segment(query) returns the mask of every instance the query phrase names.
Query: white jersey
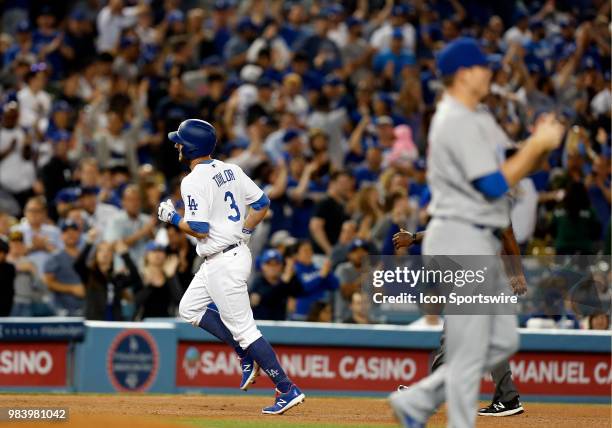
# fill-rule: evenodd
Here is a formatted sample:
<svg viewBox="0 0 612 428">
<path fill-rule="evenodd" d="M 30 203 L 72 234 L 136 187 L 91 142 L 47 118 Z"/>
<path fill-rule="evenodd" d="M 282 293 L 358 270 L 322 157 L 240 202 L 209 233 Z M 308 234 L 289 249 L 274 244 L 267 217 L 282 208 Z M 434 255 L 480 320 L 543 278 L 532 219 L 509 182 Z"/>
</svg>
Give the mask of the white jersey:
<svg viewBox="0 0 612 428">
<path fill-rule="evenodd" d="M 198 164 L 181 182 L 181 192 L 185 208 L 184 221 L 189 222 L 207 223 L 209 228 L 207 239 L 198 240 L 196 250 L 198 254 L 203 257 L 215 254 L 240 241 L 243 236 L 242 231 L 244 222 L 247 214 L 248 206 L 260 200 L 264 193 L 242 170 L 239 166 L 223 162 L 215 159 Z"/>
</svg>

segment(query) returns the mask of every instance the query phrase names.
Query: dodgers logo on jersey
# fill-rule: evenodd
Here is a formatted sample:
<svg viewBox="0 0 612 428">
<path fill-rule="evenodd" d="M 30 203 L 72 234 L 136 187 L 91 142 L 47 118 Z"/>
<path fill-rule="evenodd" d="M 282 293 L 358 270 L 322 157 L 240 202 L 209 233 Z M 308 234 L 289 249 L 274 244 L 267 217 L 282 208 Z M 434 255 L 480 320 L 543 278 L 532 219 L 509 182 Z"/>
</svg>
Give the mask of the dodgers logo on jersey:
<svg viewBox="0 0 612 428">
<path fill-rule="evenodd" d="M 188 196 L 188 207 L 191 211 L 195 211 L 198 209 L 198 205 L 195 200 L 196 199 L 192 199 L 190 195 L 186 195 Z"/>
</svg>

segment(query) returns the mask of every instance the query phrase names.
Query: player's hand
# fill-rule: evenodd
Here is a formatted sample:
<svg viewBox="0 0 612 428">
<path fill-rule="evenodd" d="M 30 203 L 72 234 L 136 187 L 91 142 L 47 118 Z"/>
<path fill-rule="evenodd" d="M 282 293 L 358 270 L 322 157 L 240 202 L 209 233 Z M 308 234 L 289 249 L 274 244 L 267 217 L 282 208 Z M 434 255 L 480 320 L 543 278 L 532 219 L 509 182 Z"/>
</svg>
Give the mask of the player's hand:
<svg viewBox="0 0 612 428">
<path fill-rule="evenodd" d="M 94 244 L 98 238 L 99 234 L 97 229 L 94 227 L 89 230 L 86 235 L 86 243 L 90 244 Z"/>
<path fill-rule="evenodd" d="M 527 286 L 526 279 L 524 275 L 514 275 L 510 277 L 510 285 L 513 291 L 516 295 L 520 296 L 525 294 L 527 290 Z"/>
<path fill-rule="evenodd" d="M 415 241 L 415 236 L 410 232 L 406 231 L 402 229 L 401 231 L 395 234 L 392 239 L 395 250 L 405 247 L 409 247 L 413 245 Z"/>
<path fill-rule="evenodd" d="M 80 298 L 84 298 L 86 293 L 85 288 L 82 284 L 79 284 L 71 288 L 70 294 L 74 295 L 76 297 Z"/>
<path fill-rule="evenodd" d="M 158 217 L 160 221 L 167 223 L 171 223 L 172 218 L 176 211 L 170 199 L 169 198 L 166 202 L 161 202 L 158 208 Z"/>
<path fill-rule="evenodd" d="M 323 263 L 323 264 L 320 271 L 320 276 L 323 277 L 327 277 L 330 273 L 332 268 L 332 264 L 330 259 L 328 257 Z"/>
<path fill-rule="evenodd" d="M 538 123 L 532 135 L 532 137 L 543 151 L 550 151 L 555 149 L 560 146 L 565 129 L 563 125 L 557 120 L 553 114 L 546 114 Z"/>
<path fill-rule="evenodd" d="M 119 240 L 114 243 L 114 248 L 115 252 L 119 255 L 123 255 L 127 253 L 129 249 L 127 245 L 124 241 L 120 240 Z"/>
</svg>

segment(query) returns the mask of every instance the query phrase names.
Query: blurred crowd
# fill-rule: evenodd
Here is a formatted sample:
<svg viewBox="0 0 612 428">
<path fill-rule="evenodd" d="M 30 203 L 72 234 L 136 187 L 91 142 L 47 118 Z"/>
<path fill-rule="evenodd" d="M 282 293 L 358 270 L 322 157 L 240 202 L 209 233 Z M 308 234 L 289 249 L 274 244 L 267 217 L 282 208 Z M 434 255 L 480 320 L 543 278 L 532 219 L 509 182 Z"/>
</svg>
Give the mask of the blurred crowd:
<svg viewBox="0 0 612 428">
<path fill-rule="evenodd" d="M 251 302 L 256 319 L 370 323 L 367 296 L 360 291 L 361 276 L 367 271 L 368 254 L 394 255 L 392 236 L 401 229 L 416 232 L 426 228 L 430 195 L 426 180 L 427 131 L 443 86 L 435 68 L 435 55 L 447 42 L 465 34 L 479 39 L 494 73 L 487 105 L 512 139 L 520 145 L 541 113 L 553 111 L 568 126 L 564 145 L 550 156 L 545 166 L 512 190 L 512 224 L 523 254 L 610 254 L 611 105 L 610 62 L 610 2 L 606 0 L 509 1 L 447 0 L 348 0 L 343 2 L 258 0 L 68 0 L 64 1 L 4 0 L 0 41 L 1 91 L 0 162 L 0 316 L 81 315 L 90 319 L 113 320 L 171 316 L 200 263 L 191 240 L 175 227 L 156 222 L 157 203 L 168 198 L 182 208 L 179 183 L 186 170 L 166 136 L 184 119 L 195 117 L 214 123 L 219 138 L 214 157 L 240 165 L 265 191 L 271 200 L 270 214 L 249 243 L 256 259 L 251 282 Z M 419 254 L 417 244 L 402 252 Z"/>
</svg>

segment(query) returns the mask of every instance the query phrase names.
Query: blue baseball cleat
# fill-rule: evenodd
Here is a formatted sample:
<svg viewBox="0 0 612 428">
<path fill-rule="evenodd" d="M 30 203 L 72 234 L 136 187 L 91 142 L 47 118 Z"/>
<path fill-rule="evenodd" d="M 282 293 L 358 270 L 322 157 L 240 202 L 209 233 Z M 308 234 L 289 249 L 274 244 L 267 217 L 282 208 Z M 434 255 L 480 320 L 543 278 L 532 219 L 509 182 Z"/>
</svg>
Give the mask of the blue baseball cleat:
<svg viewBox="0 0 612 428">
<path fill-rule="evenodd" d="M 241 359 L 241 363 L 242 377 L 240 385 L 240 390 L 247 391 L 250 386 L 255 383 L 255 379 L 259 376 L 260 372 L 260 367 L 251 357 L 247 356 Z"/>
<path fill-rule="evenodd" d="M 414 418 L 404 410 L 395 402 L 394 398 L 397 397 L 398 391 L 390 396 L 390 400 L 389 401 L 394 413 L 396 418 L 403 428 L 425 428 L 425 424 L 419 421 Z M 400 392 L 409 388 L 405 387 Z"/>
<path fill-rule="evenodd" d="M 275 404 L 272 406 L 266 407 L 262 409 L 262 414 L 282 414 L 291 408 L 296 406 L 302 403 L 305 399 L 305 395 L 297 386 L 293 385 L 287 393 L 281 393 L 280 391 L 276 390 Z"/>
</svg>

